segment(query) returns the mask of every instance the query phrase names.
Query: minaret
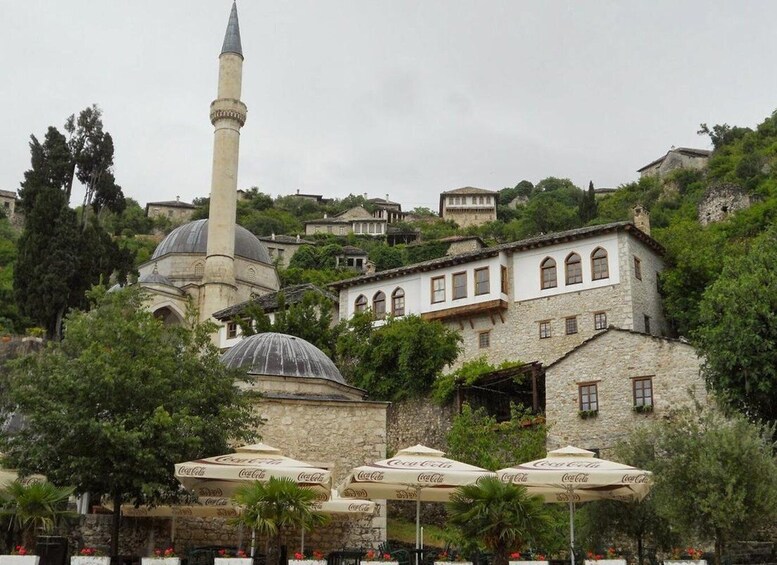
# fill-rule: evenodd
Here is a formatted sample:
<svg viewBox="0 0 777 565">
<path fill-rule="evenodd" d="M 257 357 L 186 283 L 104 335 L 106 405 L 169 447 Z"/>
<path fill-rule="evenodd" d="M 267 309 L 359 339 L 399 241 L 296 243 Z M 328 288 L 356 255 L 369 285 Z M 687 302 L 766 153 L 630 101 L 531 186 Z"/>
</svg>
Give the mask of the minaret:
<svg viewBox="0 0 777 565">
<path fill-rule="evenodd" d="M 240 131 L 246 120 L 247 107 L 240 101 L 243 59 L 236 3 L 233 4 L 219 60 L 219 75 L 217 99 L 212 102 L 210 108 L 210 120 L 214 127 L 214 139 L 206 263 L 204 271 L 202 302 L 200 306 L 200 317 L 204 320 L 209 319 L 212 313 L 232 304 L 236 290 L 234 267 L 237 180 Z"/>
</svg>

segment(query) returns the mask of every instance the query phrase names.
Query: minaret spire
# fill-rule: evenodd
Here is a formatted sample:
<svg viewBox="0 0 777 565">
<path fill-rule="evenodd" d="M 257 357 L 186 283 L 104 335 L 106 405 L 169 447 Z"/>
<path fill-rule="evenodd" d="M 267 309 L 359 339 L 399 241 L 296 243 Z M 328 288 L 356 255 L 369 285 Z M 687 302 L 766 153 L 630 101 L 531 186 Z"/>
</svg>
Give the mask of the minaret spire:
<svg viewBox="0 0 777 565">
<path fill-rule="evenodd" d="M 233 299 L 236 289 L 235 269 L 234 265 L 237 183 L 240 131 L 246 120 L 247 110 L 241 99 L 243 54 L 241 44 L 236 3 L 233 4 L 219 60 L 218 98 L 211 103 L 210 120 L 214 127 L 213 161 L 208 230 L 207 250 L 200 307 L 201 319 L 209 319 L 212 313 L 233 303 Z"/>
<path fill-rule="evenodd" d="M 221 54 L 228 53 L 234 53 L 243 57 L 240 33 L 238 16 L 236 2 L 233 3 L 226 32 L 222 48 Z"/>
</svg>

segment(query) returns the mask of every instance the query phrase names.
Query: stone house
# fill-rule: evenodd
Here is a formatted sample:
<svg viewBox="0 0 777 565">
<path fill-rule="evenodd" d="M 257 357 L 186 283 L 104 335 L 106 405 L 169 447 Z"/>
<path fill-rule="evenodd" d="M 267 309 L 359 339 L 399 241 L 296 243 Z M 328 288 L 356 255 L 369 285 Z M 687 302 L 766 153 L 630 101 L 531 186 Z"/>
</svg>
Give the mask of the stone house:
<svg viewBox="0 0 777 565">
<path fill-rule="evenodd" d="M 374 215 L 360 206 L 356 206 L 337 215 L 304 222 L 306 235 L 325 233 L 344 236 L 352 233 L 356 234 L 383 237 L 387 231 L 388 220 L 385 213 L 382 218 L 379 209 Z"/>
<path fill-rule="evenodd" d="M 682 147 L 676 148 L 673 147 L 663 156 L 638 169 L 640 177 L 655 176 L 661 178 L 676 169 L 702 169 L 706 167 L 711 154 L 711 150 L 698 149 Z"/>
<path fill-rule="evenodd" d="M 180 201 L 179 196 L 173 201 L 150 202 L 145 205 L 146 216 L 150 218 L 165 217 L 169 219 L 173 224 L 179 224 L 190 220 L 196 208 L 193 204 Z"/>
<path fill-rule="evenodd" d="M 13 224 L 16 213 L 17 196 L 15 191 L 0 190 L 0 208 L 4 216 L 9 219 L 9 220 Z"/>
<path fill-rule="evenodd" d="M 498 192 L 470 186 L 440 193 L 439 214 L 444 220 L 451 220 L 462 228 L 480 225 L 497 220 L 496 212 L 498 197 Z"/>
<path fill-rule="evenodd" d="M 671 409 L 689 405 L 696 401 L 704 403 L 707 398 L 704 381 L 701 375 L 701 362 L 694 348 L 685 341 L 616 328 L 612 326 L 583 342 L 545 368 L 546 418 L 548 426 L 548 450 L 567 445 L 606 452 L 636 427 L 646 422 L 665 416 Z"/>
<path fill-rule="evenodd" d="M 650 235 L 645 215 L 636 220 L 641 229 L 631 222 L 619 222 L 551 234 L 436 259 L 333 283 L 330 287 L 339 293 L 340 319 L 348 319 L 356 312 L 371 309 L 376 318 L 414 314 L 429 320 L 438 320 L 461 332 L 463 351 L 455 365 L 484 355 L 494 365 L 506 360 L 551 363 L 571 349 L 611 325 L 655 335 L 667 335 L 669 330 L 662 311 L 657 285 L 658 272 L 664 268 L 663 249 Z"/>
<path fill-rule="evenodd" d="M 343 268 L 352 269 L 358 271 L 367 272 L 369 265 L 369 257 L 366 251 L 358 247 L 349 245 L 344 245 L 342 249 L 341 253 L 335 256 L 336 268 Z"/>
<path fill-rule="evenodd" d="M 294 236 L 282 235 L 273 233 L 271 236 L 262 236 L 258 238 L 266 247 L 270 256 L 271 261 L 276 262 L 280 266 L 285 268 L 289 266 L 290 260 L 302 245 L 317 245 L 314 241 L 303 239 L 298 235 Z"/>
<path fill-rule="evenodd" d="M 743 188 L 738 185 L 730 183 L 723 183 L 709 187 L 698 206 L 698 216 L 699 222 L 703 225 L 724 220 L 736 211 L 746 209 L 750 207 L 752 203 L 752 198 Z"/>
</svg>

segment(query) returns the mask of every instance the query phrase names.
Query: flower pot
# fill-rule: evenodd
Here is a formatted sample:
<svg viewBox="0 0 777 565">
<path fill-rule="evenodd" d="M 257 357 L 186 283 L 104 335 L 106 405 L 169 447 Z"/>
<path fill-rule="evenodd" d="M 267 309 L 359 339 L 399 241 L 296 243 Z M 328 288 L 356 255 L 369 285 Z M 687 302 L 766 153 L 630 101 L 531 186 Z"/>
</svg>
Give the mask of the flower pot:
<svg viewBox="0 0 777 565">
<path fill-rule="evenodd" d="M 79 555 L 77 556 L 72 556 L 70 559 L 70 565 L 110 565 L 110 556 L 87 556 Z"/>
<path fill-rule="evenodd" d="M 472 561 L 434 561 L 435 565 L 472 565 Z"/>
<path fill-rule="evenodd" d="M 252 565 L 253 560 L 249 557 L 219 557 L 214 559 L 214 565 Z"/>
<path fill-rule="evenodd" d="M 664 565 L 707 565 L 707 560 L 663 560 Z"/>
<path fill-rule="evenodd" d="M 387 561 L 365 560 L 361 560 L 361 565 L 399 565 L 398 561 Z"/>
<path fill-rule="evenodd" d="M 141 561 L 143 565 L 180 565 L 181 561 L 179 557 L 143 557 Z"/>
<path fill-rule="evenodd" d="M 39 561 L 39 556 L 35 555 L 0 555 L 0 565 L 38 565 Z"/>
<path fill-rule="evenodd" d="M 323 560 L 304 559 L 302 560 L 288 560 L 289 565 L 326 565 L 327 561 Z"/>
<path fill-rule="evenodd" d="M 626 559 L 619 559 L 599 559 L 598 560 L 588 559 L 585 560 L 585 565 L 627 565 Z"/>
<path fill-rule="evenodd" d="M 510 560 L 508 565 L 549 565 L 549 561 L 532 560 L 526 561 L 528 560 Z"/>
</svg>

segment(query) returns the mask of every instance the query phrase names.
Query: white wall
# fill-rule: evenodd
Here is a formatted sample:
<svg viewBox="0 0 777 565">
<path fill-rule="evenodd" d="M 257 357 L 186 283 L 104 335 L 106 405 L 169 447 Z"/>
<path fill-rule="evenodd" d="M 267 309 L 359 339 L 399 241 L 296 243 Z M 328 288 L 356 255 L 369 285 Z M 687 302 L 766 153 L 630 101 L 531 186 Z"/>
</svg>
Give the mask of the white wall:
<svg viewBox="0 0 777 565">
<path fill-rule="evenodd" d="M 611 285 L 618 284 L 620 280 L 617 234 L 613 233 L 576 241 L 520 252 L 513 255 L 514 296 L 516 301 L 528 300 L 572 292 L 576 292 Z M 592 281 L 591 253 L 598 247 L 604 248 L 608 254 L 609 278 Z M 564 261 L 571 252 L 577 252 L 581 257 L 583 279 L 582 283 L 566 285 L 565 268 Z M 557 278 L 557 287 L 541 290 L 541 278 L 540 265 L 548 256 L 556 260 Z"/>
</svg>

